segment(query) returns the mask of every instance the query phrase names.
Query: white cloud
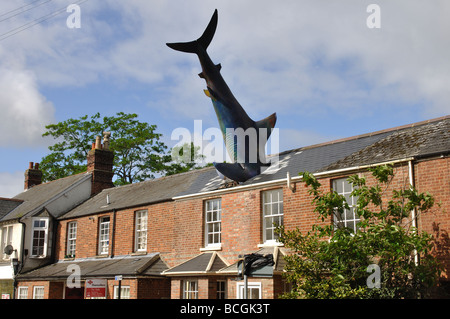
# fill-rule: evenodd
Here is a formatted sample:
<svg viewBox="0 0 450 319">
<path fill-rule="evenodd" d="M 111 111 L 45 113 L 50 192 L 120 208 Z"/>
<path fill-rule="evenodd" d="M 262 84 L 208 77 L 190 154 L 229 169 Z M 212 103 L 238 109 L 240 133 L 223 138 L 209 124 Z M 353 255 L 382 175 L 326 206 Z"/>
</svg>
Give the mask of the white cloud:
<svg viewBox="0 0 450 319">
<path fill-rule="evenodd" d="M 24 190 L 24 177 L 23 172 L 0 172 L 0 197 L 11 198 L 17 195 Z"/>
<path fill-rule="evenodd" d="M 45 141 L 41 136 L 45 129 L 45 125 L 50 123 L 53 119 L 54 113 L 54 107 L 39 91 L 36 78 L 32 71 L 16 68 L 9 68 L 0 66 L 0 87 L 2 88 L 0 92 L 0 147 L 4 147 L 23 148 L 44 145 Z"/>
</svg>

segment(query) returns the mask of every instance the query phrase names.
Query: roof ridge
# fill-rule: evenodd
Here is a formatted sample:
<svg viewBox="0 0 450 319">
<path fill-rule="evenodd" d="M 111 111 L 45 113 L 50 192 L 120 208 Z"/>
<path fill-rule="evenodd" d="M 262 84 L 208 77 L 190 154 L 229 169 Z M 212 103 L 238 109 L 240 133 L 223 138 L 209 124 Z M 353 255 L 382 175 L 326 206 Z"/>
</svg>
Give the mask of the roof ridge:
<svg viewBox="0 0 450 319">
<path fill-rule="evenodd" d="M 384 133 L 400 131 L 401 130 L 415 127 L 450 119 L 450 115 L 446 115 L 441 117 L 412 123 L 389 128 L 367 133 L 352 136 L 338 139 L 320 143 L 310 145 L 289 150 L 284 151 L 277 154 L 272 154 L 268 156 L 283 155 L 298 151 L 314 148 L 322 146 L 335 144 L 348 141 L 355 140 L 361 138 L 379 135 Z"/>
<path fill-rule="evenodd" d="M 182 175 L 191 175 L 200 171 L 205 171 L 209 169 L 210 170 L 214 168 L 213 166 L 206 166 L 201 168 L 195 169 L 188 171 L 169 175 L 157 177 L 152 179 L 148 179 L 143 181 L 118 186 L 104 189 L 99 193 L 110 191 L 110 190 L 121 189 L 129 187 L 134 187 L 138 185 L 141 185 L 145 183 L 149 183 L 158 182 L 164 180 L 178 177 Z"/>
</svg>

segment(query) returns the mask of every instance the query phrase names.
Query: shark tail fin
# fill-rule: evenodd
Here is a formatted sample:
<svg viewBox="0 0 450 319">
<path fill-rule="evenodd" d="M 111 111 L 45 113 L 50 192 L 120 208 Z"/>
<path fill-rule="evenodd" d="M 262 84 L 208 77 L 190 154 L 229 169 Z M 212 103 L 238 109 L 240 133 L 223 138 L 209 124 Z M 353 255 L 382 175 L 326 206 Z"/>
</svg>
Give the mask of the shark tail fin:
<svg viewBox="0 0 450 319">
<path fill-rule="evenodd" d="M 216 9 L 207 27 L 201 37 L 194 41 L 189 42 L 177 43 L 166 43 L 167 46 L 175 50 L 190 53 L 198 53 L 200 45 L 205 51 L 211 42 L 214 36 L 217 27 L 218 19 L 218 13 Z"/>
</svg>

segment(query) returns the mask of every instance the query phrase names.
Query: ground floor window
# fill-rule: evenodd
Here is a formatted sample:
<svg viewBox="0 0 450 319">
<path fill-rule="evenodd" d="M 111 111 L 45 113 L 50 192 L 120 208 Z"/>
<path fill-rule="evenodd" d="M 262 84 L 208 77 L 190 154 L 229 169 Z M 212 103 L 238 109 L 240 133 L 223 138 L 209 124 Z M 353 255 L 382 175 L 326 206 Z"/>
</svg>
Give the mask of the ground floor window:
<svg viewBox="0 0 450 319">
<path fill-rule="evenodd" d="M 183 283 L 183 299 L 197 299 L 198 297 L 198 285 L 197 281 L 193 280 L 184 280 Z"/>
<path fill-rule="evenodd" d="M 247 299 L 260 299 L 262 298 L 261 293 L 261 283 L 259 282 L 249 282 L 247 286 Z M 245 286 L 244 282 L 238 282 L 237 285 L 237 294 L 236 298 L 239 299 L 244 299 L 244 292 Z"/>
<path fill-rule="evenodd" d="M 33 290 L 33 299 L 44 299 L 44 287 L 42 286 L 35 286 Z"/>
<path fill-rule="evenodd" d="M 226 297 L 226 281 L 222 280 L 218 280 L 217 283 L 217 299 L 225 299 Z"/>
<path fill-rule="evenodd" d="M 19 287 L 18 290 L 18 299 L 28 299 L 28 287 Z"/>
<path fill-rule="evenodd" d="M 121 286 L 120 293 L 121 291 L 120 298 L 122 299 L 130 299 L 130 286 Z M 114 294 L 113 298 L 116 299 L 118 299 L 119 297 L 119 286 L 114 286 Z"/>
</svg>

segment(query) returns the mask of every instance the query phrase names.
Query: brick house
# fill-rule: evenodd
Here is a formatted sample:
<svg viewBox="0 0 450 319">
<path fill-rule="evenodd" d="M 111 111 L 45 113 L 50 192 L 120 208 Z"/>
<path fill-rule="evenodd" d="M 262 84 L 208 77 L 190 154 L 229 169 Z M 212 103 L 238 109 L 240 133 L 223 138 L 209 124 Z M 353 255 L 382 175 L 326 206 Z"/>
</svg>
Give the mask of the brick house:
<svg viewBox="0 0 450 319">
<path fill-rule="evenodd" d="M 25 273 L 37 268 L 40 268 L 55 261 L 58 222 L 57 218 L 69 211 L 106 187 L 113 187 L 112 178 L 113 152 L 102 148 L 101 140 L 97 137 L 97 143 L 89 153 L 87 159 L 88 167 L 87 172 L 71 176 L 46 183 L 42 183 L 42 173 L 39 169 L 39 164 L 30 162 L 29 167 L 25 172 L 24 191 L 11 199 L 3 199 L 0 203 L 3 212 L 0 216 L 0 242 L 2 249 L 2 253 L 0 261 L 0 267 L 2 283 L 2 293 L 13 295 L 13 291 L 17 284 L 18 273 Z M 41 285 L 36 285 L 30 288 L 30 294 L 42 295 L 43 290 Z M 12 245 L 13 251 L 11 255 L 3 254 L 3 248 L 8 245 Z M 25 290 L 22 289 L 22 296 L 25 296 Z"/>
<path fill-rule="evenodd" d="M 104 189 L 68 212 L 57 217 L 54 262 L 49 265 L 22 273 L 17 278 L 19 291 L 27 291 L 38 284 L 42 288 L 43 298 L 86 298 L 92 289 L 87 285 L 93 281 L 102 282 L 102 296 L 108 299 L 117 297 L 134 299 L 155 298 L 197 298 L 201 299 L 242 298 L 244 285 L 237 277 L 239 256 L 251 253 L 272 254 L 274 259 L 273 276 L 249 278 L 249 296 L 253 298 L 277 298 L 279 294 L 289 289 L 282 276 L 286 250 L 277 240 L 273 223 L 281 223 L 288 229 L 308 230 L 317 221 L 309 195 L 298 173 L 302 171 L 314 172 L 326 191 L 332 189 L 344 195 L 351 191 L 345 177 L 356 173 L 365 175 L 370 183 L 367 167 L 390 162 L 395 165 L 396 176 L 391 187 L 396 188 L 414 185 L 419 191 L 432 193 L 442 206 L 429 215 L 417 215 L 414 221 L 419 228 L 435 235 L 439 243 L 435 251 L 447 267 L 442 275 L 442 284 L 448 283 L 450 260 L 449 252 L 450 206 L 450 116 L 442 118 L 292 150 L 278 154 L 278 165 L 273 165 L 258 176 L 244 183 L 233 185 L 221 179 L 212 166 L 206 168 L 129 185 Z M 343 221 L 347 227 L 354 227 L 359 218 L 353 209 Z M 78 279 L 79 287 L 73 287 L 73 278 Z"/>
</svg>

